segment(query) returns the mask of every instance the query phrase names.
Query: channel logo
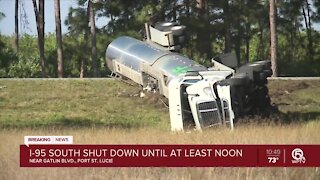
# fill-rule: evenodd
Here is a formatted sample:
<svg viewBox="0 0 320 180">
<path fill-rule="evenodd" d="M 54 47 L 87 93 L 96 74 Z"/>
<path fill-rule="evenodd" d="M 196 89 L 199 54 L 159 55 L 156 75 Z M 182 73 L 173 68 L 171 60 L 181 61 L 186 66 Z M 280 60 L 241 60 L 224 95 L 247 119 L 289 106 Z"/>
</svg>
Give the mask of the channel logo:
<svg viewBox="0 0 320 180">
<path fill-rule="evenodd" d="M 306 158 L 304 156 L 304 151 L 303 153 L 302 149 L 298 148 L 293 149 L 295 150 L 292 150 L 291 156 L 292 154 L 292 160 L 293 158 L 292 163 L 298 164 L 296 163 L 304 163 L 306 162 Z"/>
</svg>

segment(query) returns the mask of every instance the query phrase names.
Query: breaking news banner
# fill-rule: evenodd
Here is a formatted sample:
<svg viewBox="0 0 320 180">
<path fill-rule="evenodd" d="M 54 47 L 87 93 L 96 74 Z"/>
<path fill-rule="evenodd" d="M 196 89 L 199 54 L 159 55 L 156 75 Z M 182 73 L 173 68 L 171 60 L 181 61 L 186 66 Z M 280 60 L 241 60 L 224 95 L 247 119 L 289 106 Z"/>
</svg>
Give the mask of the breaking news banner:
<svg viewBox="0 0 320 180">
<path fill-rule="evenodd" d="M 20 145 L 20 166 L 23 167 L 320 167 L 320 145 L 169 145 L 97 145 L 80 145 L 72 144 L 73 140 L 72 136 L 25 136 L 25 145 Z"/>
<path fill-rule="evenodd" d="M 29 146 L 29 144 L 42 144 L 40 145 L 49 144 L 73 144 L 73 136 L 24 136 L 24 144 L 27 146 Z"/>
</svg>

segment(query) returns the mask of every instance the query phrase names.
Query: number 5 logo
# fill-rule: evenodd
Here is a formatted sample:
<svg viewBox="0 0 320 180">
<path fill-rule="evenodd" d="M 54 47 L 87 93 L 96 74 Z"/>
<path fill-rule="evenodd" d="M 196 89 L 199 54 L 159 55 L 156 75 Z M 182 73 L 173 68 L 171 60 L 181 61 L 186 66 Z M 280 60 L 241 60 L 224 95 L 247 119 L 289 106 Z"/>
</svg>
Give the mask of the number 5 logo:
<svg viewBox="0 0 320 180">
<path fill-rule="evenodd" d="M 292 162 L 293 163 L 305 163 L 306 159 L 304 156 L 304 151 L 303 153 L 302 149 L 299 148 L 295 148 L 292 152 L 291 154 L 293 159 Z"/>
</svg>

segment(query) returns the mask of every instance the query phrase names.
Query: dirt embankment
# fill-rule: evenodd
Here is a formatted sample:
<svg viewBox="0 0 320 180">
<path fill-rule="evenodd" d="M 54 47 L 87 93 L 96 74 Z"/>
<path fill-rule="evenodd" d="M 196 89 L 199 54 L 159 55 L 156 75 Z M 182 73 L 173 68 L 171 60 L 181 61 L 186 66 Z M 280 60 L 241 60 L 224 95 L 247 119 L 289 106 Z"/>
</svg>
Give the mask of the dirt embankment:
<svg viewBox="0 0 320 180">
<path fill-rule="evenodd" d="M 308 89 L 309 88 L 320 87 L 320 82 L 316 81 L 309 81 L 291 80 L 270 80 L 268 84 L 269 91 L 269 95 L 271 98 L 271 102 L 276 105 L 282 104 L 286 104 L 290 95 L 291 94 L 296 91 Z"/>
</svg>

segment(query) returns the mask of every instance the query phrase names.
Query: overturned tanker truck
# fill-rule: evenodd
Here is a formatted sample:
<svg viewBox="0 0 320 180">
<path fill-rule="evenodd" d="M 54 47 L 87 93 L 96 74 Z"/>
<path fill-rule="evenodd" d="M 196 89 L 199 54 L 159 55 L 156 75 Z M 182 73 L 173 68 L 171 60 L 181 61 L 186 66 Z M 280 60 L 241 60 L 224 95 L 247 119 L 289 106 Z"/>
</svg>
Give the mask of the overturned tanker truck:
<svg viewBox="0 0 320 180">
<path fill-rule="evenodd" d="M 182 131 L 188 128 L 194 128 L 199 130 L 218 125 L 225 125 L 234 128 L 234 120 L 244 115 L 263 111 L 265 109 L 270 107 L 270 100 L 267 87 L 267 77 L 271 76 L 272 74 L 270 61 L 260 61 L 239 66 L 236 59 L 233 54 L 222 55 L 217 58 L 212 59 L 212 67 L 207 68 L 188 58 L 176 52 L 183 44 L 185 26 L 181 26 L 176 23 L 167 22 L 169 23 L 158 23 L 154 25 L 146 24 L 146 39 L 142 41 L 129 37 L 123 36 L 116 39 L 109 44 L 106 51 L 106 63 L 112 74 L 126 77 L 139 84 L 146 89 L 155 90 L 169 99 L 169 107 L 171 127 L 172 131 Z"/>
</svg>

